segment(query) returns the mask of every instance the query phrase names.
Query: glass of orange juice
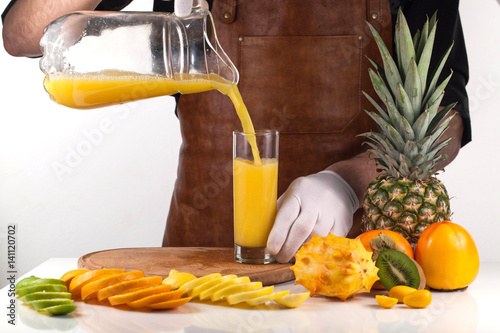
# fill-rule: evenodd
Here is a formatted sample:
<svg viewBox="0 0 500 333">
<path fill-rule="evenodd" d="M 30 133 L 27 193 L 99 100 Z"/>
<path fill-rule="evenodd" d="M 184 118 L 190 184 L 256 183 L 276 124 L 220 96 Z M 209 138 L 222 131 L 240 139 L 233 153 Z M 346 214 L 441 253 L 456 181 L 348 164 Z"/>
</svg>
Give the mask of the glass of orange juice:
<svg viewBox="0 0 500 333">
<path fill-rule="evenodd" d="M 274 262 L 274 257 L 268 253 L 266 246 L 269 234 L 273 226 L 276 215 L 277 195 L 278 161 L 279 132 L 273 130 L 261 130 L 254 133 L 247 133 L 239 131 L 233 131 L 233 184 L 235 255 L 235 260 L 240 263 L 257 264 L 265 264 Z"/>
</svg>

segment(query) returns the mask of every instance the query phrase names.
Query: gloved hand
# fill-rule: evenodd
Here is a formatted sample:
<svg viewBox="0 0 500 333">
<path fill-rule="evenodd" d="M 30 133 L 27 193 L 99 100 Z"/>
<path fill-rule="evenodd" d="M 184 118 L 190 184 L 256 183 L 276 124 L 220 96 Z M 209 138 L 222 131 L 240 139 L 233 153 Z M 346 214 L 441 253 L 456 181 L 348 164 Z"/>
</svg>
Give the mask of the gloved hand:
<svg viewBox="0 0 500 333">
<path fill-rule="evenodd" d="M 176 16 L 181 17 L 188 17 L 191 12 L 193 7 L 199 6 L 204 9 L 209 9 L 208 3 L 204 0 L 175 0 L 174 5 L 174 12 Z"/>
<path fill-rule="evenodd" d="M 347 235 L 353 224 L 353 214 L 358 209 L 359 201 L 354 191 L 344 179 L 333 171 L 326 170 L 305 177 L 301 177 L 293 181 L 285 193 L 278 199 L 277 214 L 275 222 L 268 239 L 267 246 L 269 252 L 276 256 L 276 260 L 282 263 L 289 262 L 304 242 L 308 240 L 312 234 L 322 237 L 327 236 L 329 232 L 342 237 Z"/>
</svg>

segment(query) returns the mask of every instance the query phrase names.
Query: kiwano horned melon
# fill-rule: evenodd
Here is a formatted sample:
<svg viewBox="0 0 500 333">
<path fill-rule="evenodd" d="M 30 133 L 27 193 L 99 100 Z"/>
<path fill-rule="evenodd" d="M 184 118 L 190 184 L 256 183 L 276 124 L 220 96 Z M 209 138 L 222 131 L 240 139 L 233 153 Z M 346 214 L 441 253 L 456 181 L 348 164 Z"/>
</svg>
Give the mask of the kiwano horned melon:
<svg viewBox="0 0 500 333">
<path fill-rule="evenodd" d="M 295 265 L 290 268 L 295 272 L 296 284 L 302 285 L 310 292 L 311 296 L 318 294 L 330 297 L 337 297 L 344 301 L 358 293 L 369 292 L 372 286 L 379 278 L 377 274 L 378 270 L 372 258 L 372 252 L 368 252 L 359 240 L 344 238 L 330 234 L 326 237 L 318 237 L 313 234 L 310 241 L 303 245 L 301 249 L 295 255 L 296 260 Z"/>
</svg>

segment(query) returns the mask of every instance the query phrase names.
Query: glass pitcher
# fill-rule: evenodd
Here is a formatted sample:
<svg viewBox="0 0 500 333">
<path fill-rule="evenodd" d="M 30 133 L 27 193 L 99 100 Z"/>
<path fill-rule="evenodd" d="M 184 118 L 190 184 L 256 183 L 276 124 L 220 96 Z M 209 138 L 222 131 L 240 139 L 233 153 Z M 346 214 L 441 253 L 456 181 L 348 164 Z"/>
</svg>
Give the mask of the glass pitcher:
<svg viewBox="0 0 500 333">
<path fill-rule="evenodd" d="M 239 78 L 238 71 L 221 47 L 218 41 L 210 11 L 195 7 L 189 17 L 180 18 L 170 13 L 136 12 L 106 12 L 84 11 L 67 14 L 50 23 L 45 29 L 40 44 L 43 54 L 40 63 L 40 68 L 45 74 L 44 87 L 55 102 L 66 106 L 76 108 L 93 108 L 146 98 L 179 93 L 192 93 L 218 89 L 222 86 L 237 85 Z"/>
</svg>

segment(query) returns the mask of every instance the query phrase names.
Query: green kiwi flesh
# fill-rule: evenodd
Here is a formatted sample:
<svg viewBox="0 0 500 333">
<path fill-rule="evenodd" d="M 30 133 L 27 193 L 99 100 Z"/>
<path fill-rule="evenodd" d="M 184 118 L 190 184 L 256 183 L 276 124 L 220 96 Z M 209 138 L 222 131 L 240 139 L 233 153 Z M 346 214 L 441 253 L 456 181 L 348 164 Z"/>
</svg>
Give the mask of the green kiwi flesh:
<svg viewBox="0 0 500 333">
<path fill-rule="evenodd" d="M 417 289 L 419 288 L 421 281 L 418 269 L 416 265 L 407 254 L 394 250 L 386 250 L 379 255 L 376 261 L 376 265 L 379 269 L 378 275 L 380 279 L 380 283 L 388 290 L 398 285 L 405 285 Z"/>
</svg>

